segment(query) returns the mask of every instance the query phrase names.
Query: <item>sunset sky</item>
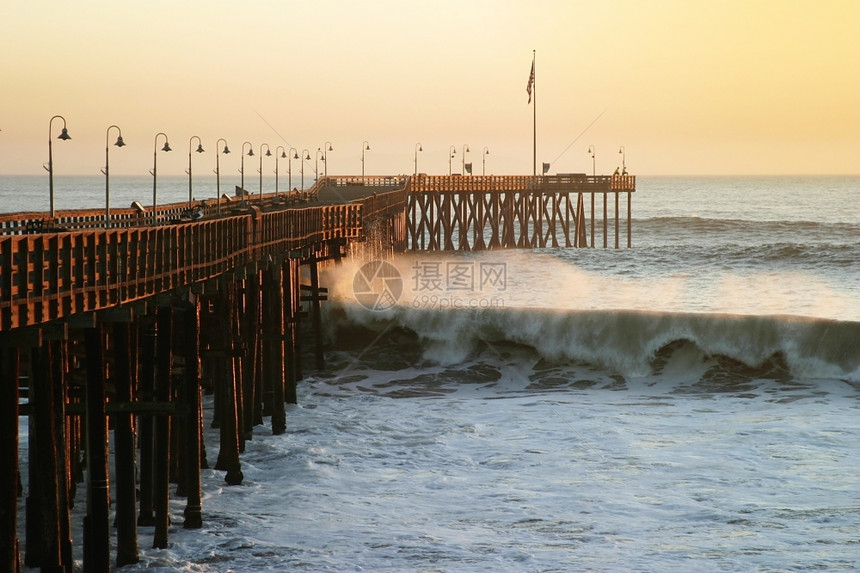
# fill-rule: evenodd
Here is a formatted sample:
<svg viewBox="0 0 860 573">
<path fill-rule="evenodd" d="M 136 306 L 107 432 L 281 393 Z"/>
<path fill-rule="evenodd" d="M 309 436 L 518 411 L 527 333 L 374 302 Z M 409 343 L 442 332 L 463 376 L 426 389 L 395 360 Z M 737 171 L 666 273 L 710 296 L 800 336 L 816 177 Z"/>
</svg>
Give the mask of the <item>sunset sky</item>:
<svg viewBox="0 0 860 573">
<path fill-rule="evenodd" d="M 597 173 L 611 173 L 621 162 L 620 147 L 624 145 L 629 172 L 645 175 L 698 174 L 860 174 L 860 3 L 856 0 L 294 0 L 233 2 L 189 0 L 37 2 L 3 2 L 0 20 L 0 174 L 43 174 L 51 116 L 64 115 L 72 140 L 55 141 L 63 122 L 53 122 L 55 172 L 97 175 L 103 163 L 107 127 L 119 125 L 127 147 L 110 151 L 113 174 L 145 175 L 151 168 L 156 133 L 166 133 L 174 153 L 159 156 L 159 174 L 183 175 L 191 136 L 200 136 L 207 153 L 195 158 L 195 171 L 212 174 L 216 139 L 225 138 L 233 154 L 221 157 L 222 170 L 236 171 L 243 142 L 311 152 L 331 141 L 328 174 L 360 174 L 362 141 L 368 141 L 367 174 L 412 173 L 415 144 L 422 143 L 418 171 L 447 175 L 450 145 L 457 146 L 452 170 L 459 173 L 464 143 L 477 175 L 485 158 L 487 174 L 530 174 L 532 170 L 532 113 L 525 87 L 536 49 L 537 161 L 552 163 L 550 172 L 592 172 L 588 146 L 595 145 Z"/>
</svg>

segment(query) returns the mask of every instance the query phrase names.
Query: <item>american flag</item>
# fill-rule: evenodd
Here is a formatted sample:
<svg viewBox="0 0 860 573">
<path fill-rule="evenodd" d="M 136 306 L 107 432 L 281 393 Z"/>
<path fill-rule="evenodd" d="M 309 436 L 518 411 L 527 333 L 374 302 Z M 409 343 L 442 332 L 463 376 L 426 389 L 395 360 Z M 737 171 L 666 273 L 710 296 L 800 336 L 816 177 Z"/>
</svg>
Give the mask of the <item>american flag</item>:
<svg viewBox="0 0 860 573">
<path fill-rule="evenodd" d="M 529 78 L 526 90 L 529 96 L 528 103 L 531 103 L 532 97 L 532 90 L 535 78 L 535 62 L 533 61 Z"/>
</svg>

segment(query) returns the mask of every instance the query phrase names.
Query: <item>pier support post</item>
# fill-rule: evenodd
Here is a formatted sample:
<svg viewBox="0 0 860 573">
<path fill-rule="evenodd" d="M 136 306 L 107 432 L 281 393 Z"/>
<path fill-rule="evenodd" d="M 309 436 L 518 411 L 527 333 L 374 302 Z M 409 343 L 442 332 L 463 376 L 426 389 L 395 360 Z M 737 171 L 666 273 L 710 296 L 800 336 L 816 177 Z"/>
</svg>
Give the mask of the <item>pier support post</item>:
<svg viewBox="0 0 860 573">
<path fill-rule="evenodd" d="M 202 516 L 200 472 L 201 464 L 201 446 L 200 423 L 201 405 L 199 381 L 199 317 L 196 302 L 191 300 L 181 303 L 184 316 L 185 394 L 186 413 L 184 417 L 185 435 L 185 450 L 186 507 L 184 511 L 185 521 L 183 526 L 187 529 L 202 528 Z"/>
<path fill-rule="evenodd" d="M 31 355 L 31 364 L 36 364 L 30 384 L 30 490 L 27 500 L 27 536 L 25 564 L 31 567 L 39 566 L 43 571 L 61 571 L 72 566 L 68 498 L 68 482 L 65 449 L 65 394 L 63 380 L 64 369 L 62 345 L 58 337 L 45 337 L 43 345 L 33 349 Z"/>
<path fill-rule="evenodd" d="M 238 297 L 219 297 L 216 307 L 223 318 L 217 333 L 217 348 L 215 352 L 217 366 L 214 373 L 214 384 L 221 387 L 221 411 L 219 432 L 220 442 L 219 452 L 215 466 L 216 470 L 226 471 L 225 482 L 229 485 L 240 485 L 243 480 L 239 458 L 239 420 L 240 412 L 237 399 L 240 382 L 237 376 L 237 363 L 240 359 L 235 349 L 236 343 L 233 336 L 234 324 L 238 319 L 236 309 L 237 300 L 230 300 Z"/>
<path fill-rule="evenodd" d="M 263 401 L 260 371 L 259 331 L 260 325 L 260 280 L 256 270 L 251 277 L 243 281 L 244 288 L 241 296 L 235 298 L 236 305 L 232 306 L 236 312 L 232 316 L 236 317 L 240 344 L 234 344 L 234 348 L 243 347 L 245 352 L 241 359 L 237 361 L 235 373 L 236 383 L 242 391 L 242 406 L 238 409 L 242 414 L 241 430 L 243 439 L 251 439 L 253 426 L 263 424 Z M 240 310 L 244 304 L 244 321 Z"/>
<path fill-rule="evenodd" d="M 603 194 L 603 247 L 606 248 L 608 247 L 608 199 L 607 194 L 605 191 Z"/>
<path fill-rule="evenodd" d="M 116 497 L 115 520 L 117 536 L 117 548 L 116 563 L 117 567 L 139 562 L 139 552 L 137 538 L 136 499 L 136 466 L 134 437 L 131 412 L 121 412 L 114 415 L 115 452 L 114 457 L 116 484 Z M 131 404 L 136 368 L 132 368 L 132 342 L 130 322 L 118 321 L 112 327 L 113 343 L 114 370 L 111 377 L 115 388 L 117 401 L 121 404 Z"/>
<path fill-rule="evenodd" d="M 153 479 L 154 449 L 154 418 L 150 415 L 139 416 L 140 478 L 140 492 L 138 526 L 151 526 L 155 523 L 153 511 Z M 141 402 L 154 402 L 154 385 L 156 352 L 156 339 L 157 331 L 155 319 L 149 315 L 142 322 L 140 330 L 141 340 L 140 397 Z"/>
<path fill-rule="evenodd" d="M 614 227 L 615 237 L 615 248 L 618 249 L 619 247 L 619 225 L 620 221 L 619 216 L 619 200 L 620 202 L 619 192 L 615 191 L 615 223 Z"/>
<path fill-rule="evenodd" d="M 286 430 L 286 416 L 284 406 L 284 348 L 283 297 L 280 265 L 274 264 L 266 272 L 266 277 L 263 295 L 263 321 L 264 332 L 263 339 L 266 350 L 263 354 L 265 366 L 264 375 L 269 380 L 272 389 L 271 402 L 271 417 L 272 431 L 274 435 L 283 434 Z"/>
<path fill-rule="evenodd" d="M 87 500 L 87 514 L 84 520 L 84 570 L 96 572 L 110 570 L 110 544 L 108 458 L 107 446 L 108 440 L 105 404 L 105 379 L 103 353 L 103 337 L 101 324 L 97 322 L 96 327 L 85 329 L 86 365 L 87 376 L 86 403 Z"/>
<path fill-rule="evenodd" d="M 155 519 L 155 529 L 153 543 L 153 548 L 163 549 L 167 547 L 169 522 L 169 479 L 170 457 L 170 420 L 168 415 L 162 414 L 155 419 L 154 446 L 154 469 L 153 492 Z M 160 307 L 157 312 L 156 371 L 156 384 L 155 391 L 156 401 L 163 403 L 170 402 L 172 394 L 171 381 L 172 357 L 172 310 L 169 305 Z"/>
<path fill-rule="evenodd" d="M 632 193 L 628 191 L 627 194 L 627 247 L 632 249 Z"/>
<path fill-rule="evenodd" d="M 296 346 L 296 306 L 297 296 L 295 291 L 293 279 L 295 275 L 293 268 L 296 263 L 291 259 L 284 262 L 282 266 L 282 292 L 285 298 L 283 306 L 283 319 L 285 331 L 285 385 L 284 398 L 286 403 L 297 404 L 298 357 Z"/>
<path fill-rule="evenodd" d="M 595 246 L 595 193 L 591 192 L 590 196 L 591 196 L 590 226 L 591 239 L 590 245 L 593 249 Z"/>
<path fill-rule="evenodd" d="M 318 274 L 318 259 L 314 253 L 309 260 L 309 270 L 311 286 L 311 292 L 312 318 L 314 334 L 316 366 L 317 370 L 324 370 L 323 338 L 322 336 L 321 313 L 321 299 Z"/>
<path fill-rule="evenodd" d="M 17 532 L 17 509 L 19 454 L 18 450 L 19 398 L 19 376 L 20 356 L 19 349 L 15 347 L 10 335 L 0 334 L 0 434 L 3 438 L 0 442 L 0 490 L 3 494 L 0 498 L 0 570 L 16 573 L 20 572 L 20 562 Z"/>
<path fill-rule="evenodd" d="M 292 312 L 290 326 L 294 361 L 295 381 L 297 382 L 303 378 L 302 360 L 302 346 L 300 334 L 301 330 L 300 322 L 306 315 L 302 309 L 301 298 L 300 271 L 301 259 L 291 259 L 290 286 Z M 298 403 L 290 401 L 288 394 L 288 401 L 291 403 Z"/>
</svg>

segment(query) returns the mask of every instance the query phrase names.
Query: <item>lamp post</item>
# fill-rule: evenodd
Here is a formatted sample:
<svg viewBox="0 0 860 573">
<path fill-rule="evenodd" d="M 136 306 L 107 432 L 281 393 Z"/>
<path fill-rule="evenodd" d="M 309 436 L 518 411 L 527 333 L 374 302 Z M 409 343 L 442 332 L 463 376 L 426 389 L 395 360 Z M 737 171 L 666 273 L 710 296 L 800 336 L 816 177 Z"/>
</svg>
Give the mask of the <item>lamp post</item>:
<svg viewBox="0 0 860 573">
<path fill-rule="evenodd" d="M 243 143 L 242 152 L 240 164 L 240 175 L 241 173 L 240 183 L 242 198 L 244 199 L 245 192 L 244 181 L 244 165 L 245 149 L 245 145 L 249 145 L 247 156 L 254 156 L 252 145 L 251 143 L 247 141 Z"/>
<path fill-rule="evenodd" d="M 280 196 L 279 195 L 279 158 L 287 158 L 285 150 L 283 146 L 279 146 L 276 148 L 275 159 L 275 164 L 276 186 L 276 197 Z M 280 154 L 277 153 L 280 149 Z"/>
<path fill-rule="evenodd" d="M 456 148 L 453 144 L 449 148 L 449 176 L 453 175 L 452 174 L 452 160 L 454 156 L 456 153 Z"/>
<path fill-rule="evenodd" d="M 55 118 L 63 119 L 63 127 L 58 139 L 65 140 L 71 139 L 67 131 L 65 118 L 60 115 L 54 115 L 49 122 L 49 136 L 48 140 L 49 156 L 48 166 L 46 168 L 49 174 L 49 191 L 50 217 L 53 218 L 55 214 L 54 201 L 53 172 L 52 149 L 52 143 L 51 139 L 52 133 L 52 124 Z"/>
<path fill-rule="evenodd" d="M 226 154 L 230 153 L 225 139 L 219 138 L 216 143 L 216 168 L 215 172 L 216 176 L 217 208 L 217 215 L 220 216 L 221 212 L 220 206 L 221 202 L 220 181 L 220 153 Z M 223 151 L 218 152 L 219 145 L 223 140 L 224 146 Z"/>
<path fill-rule="evenodd" d="M 466 175 L 465 164 L 465 155 L 470 152 L 469 148 L 467 144 L 463 144 L 463 151 L 461 159 L 462 161 L 462 169 L 461 173 L 464 177 Z"/>
<path fill-rule="evenodd" d="M 151 172 L 153 179 L 153 193 L 152 208 L 153 212 L 152 217 L 152 224 L 157 226 L 157 153 L 158 151 L 157 144 L 159 136 L 164 136 L 165 142 L 161 150 L 161 151 L 166 152 L 172 151 L 169 145 L 168 138 L 162 131 L 156 134 L 154 141 L 154 157 L 153 168 Z"/>
<path fill-rule="evenodd" d="M 321 156 L 325 165 L 325 155 L 324 151 L 319 147 L 314 156 L 315 164 L 314 170 L 315 176 L 315 181 L 319 180 L 318 171 L 318 162 Z"/>
<path fill-rule="evenodd" d="M 189 178 L 189 188 L 188 205 L 190 209 L 193 201 L 192 182 L 192 158 L 193 140 L 197 138 L 198 144 L 196 151 L 198 153 L 203 153 L 202 142 L 198 136 L 192 136 L 189 140 L 189 157 L 187 173 Z"/>
<path fill-rule="evenodd" d="M 118 132 L 118 136 L 114 145 L 120 147 L 125 146 L 121 133 L 121 129 L 115 125 L 110 125 L 106 131 L 106 156 L 105 167 L 103 171 L 106 178 L 105 189 L 105 228 L 110 228 L 110 202 L 109 179 L 109 152 L 110 148 L 109 143 L 109 133 L 112 128 L 115 128 Z"/>
<path fill-rule="evenodd" d="M 327 179 L 327 151 L 333 151 L 333 148 L 330 142 L 326 141 L 323 147 L 324 174 Z"/>
<path fill-rule="evenodd" d="M 622 175 L 626 175 L 627 174 L 626 167 L 626 153 L 625 148 L 626 147 L 622 146 L 619 149 L 619 154 L 623 155 L 622 156 Z"/>
<path fill-rule="evenodd" d="M 362 146 L 362 154 L 361 158 L 362 166 L 362 178 L 364 178 L 365 174 L 365 152 L 366 150 L 370 150 L 369 144 L 367 141 L 363 141 Z"/>
<path fill-rule="evenodd" d="M 289 192 L 292 192 L 293 186 L 292 188 L 291 173 L 291 163 L 292 159 L 300 159 L 298 153 L 296 149 L 291 147 L 289 151 L 288 160 L 288 172 L 289 182 L 288 180 L 289 188 Z"/>
<path fill-rule="evenodd" d="M 420 142 L 416 143 L 415 147 L 414 160 L 414 175 L 417 175 L 417 162 L 418 152 L 423 152 L 423 148 Z"/>
<path fill-rule="evenodd" d="M 309 150 L 303 149 L 301 161 L 301 191 L 304 191 L 305 188 L 304 183 L 304 162 L 310 160 Z"/>
<path fill-rule="evenodd" d="M 263 154 L 262 150 L 265 145 L 266 151 L 265 156 L 269 157 L 272 155 L 267 143 L 262 143 L 259 148 L 260 149 L 259 170 L 258 168 L 259 176 L 259 183 L 260 203 L 262 208 L 263 197 L 262 199 L 263 191 L 263 174 L 262 168 L 263 158 Z"/>
<path fill-rule="evenodd" d="M 482 176 L 485 176 L 486 156 L 489 155 L 489 151 L 488 147 L 484 146 L 484 152 L 482 156 Z"/>
<path fill-rule="evenodd" d="M 596 176 L 596 170 L 595 153 L 595 149 L 594 145 L 590 145 L 587 151 L 587 153 L 591 154 L 592 161 L 593 167 L 593 176 Z"/>
</svg>

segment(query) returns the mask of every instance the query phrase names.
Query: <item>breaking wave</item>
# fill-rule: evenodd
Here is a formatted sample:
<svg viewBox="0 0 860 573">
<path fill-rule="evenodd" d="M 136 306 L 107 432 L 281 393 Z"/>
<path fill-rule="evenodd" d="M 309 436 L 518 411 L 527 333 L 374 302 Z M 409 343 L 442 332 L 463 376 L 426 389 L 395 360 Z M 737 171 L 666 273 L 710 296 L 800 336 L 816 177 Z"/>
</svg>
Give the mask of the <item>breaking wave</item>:
<svg viewBox="0 0 860 573">
<path fill-rule="evenodd" d="M 826 379 L 860 381 L 860 323 L 790 316 L 754 316 L 625 311 L 586 311 L 521 308 L 463 309 L 422 309 L 395 307 L 384 312 L 370 311 L 357 305 L 346 303 L 334 308 L 331 317 L 378 333 L 392 327 L 404 328 L 415 333 L 422 349 L 422 357 L 446 365 L 454 365 L 468 360 L 487 345 L 512 343 L 533 348 L 541 358 L 554 361 L 564 360 L 590 365 L 631 378 L 666 374 L 670 366 L 674 376 L 699 375 L 716 370 L 726 375 L 777 377 L 789 379 Z"/>
</svg>

